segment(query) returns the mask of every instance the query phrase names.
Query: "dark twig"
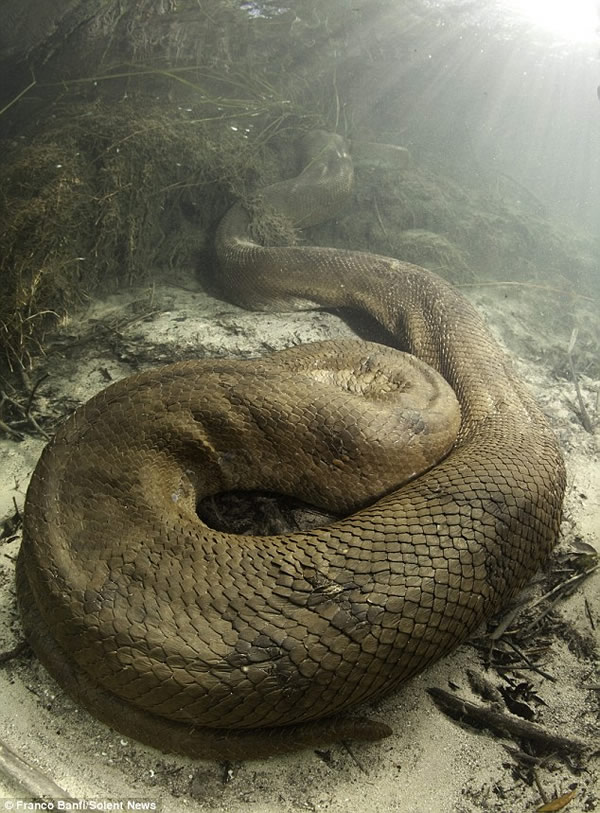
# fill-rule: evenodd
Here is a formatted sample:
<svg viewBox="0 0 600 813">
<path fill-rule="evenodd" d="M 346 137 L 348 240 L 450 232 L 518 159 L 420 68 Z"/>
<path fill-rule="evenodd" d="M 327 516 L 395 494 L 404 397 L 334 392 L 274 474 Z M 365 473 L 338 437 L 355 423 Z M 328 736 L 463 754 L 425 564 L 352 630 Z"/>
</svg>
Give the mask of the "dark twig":
<svg viewBox="0 0 600 813">
<path fill-rule="evenodd" d="M 596 563 L 584 571 L 573 576 L 565 581 L 558 584 L 551 590 L 529 605 L 529 609 L 531 609 L 539 604 L 543 601 L 551 599 L 549 606 L 539 615 L 523 628 L 522 632 L 526 633 L 538 624 L 544 617 L 550 613 L 556 604 L 600 567 L 600 563 Z"/>
<path fill-rule="evenodd" d="M 47 374 L 40 377 L 34 385 L 30 389 L 27 402 L 25 405 L 4 391 L 0 391 L 0 406 L 5 403 L 9 404 L 17 410 L 25 418 L 25 423 L 29 423 L 39 434 L 48 441 L 50 437 L 41 427 L 32 412 L 32 406 L 35 395 L 40 385 L 48 376 Z M 22 440 L 24 436 L 4 421 L 0 420 L 0 428 L 17 439 Z M 24 422 L 18 421 L 19 424 Z"/>
<path fill-rule="evenodd" d="M 574 384 L 578 403 L 581 421 L 584 429 L 589 433 L 593 434 L 594 430 L 592 422 L 584 403 L 576 371 L 572 353 L 577 339 L 578 329 L 574 327 L 571 337 L 567 352 L 572 380 Z"/>
<path fill-rule="evenodd" d="M 4 742 L 0 741 L 0 772 L 17 791 L 37 799 L 47 798 L 52 799 L 66 799 L 70 798 L 69 794 L 52 780 L 13 752 Z"/>
<path fill-rule="evenodd" d="M 6 104 L 0 111 L 0 116 L 2 115 L 13 105 L 21 98 L 32 88 L 36 85 L 36 81 L 33 69 L 34 68 L 30 68 L 31 72 L 32 81 L 22 90 Z"/>
<path fill-rule="evenodd" d="M 584 597 L 584 602 L 585 612 L 589 622 L 592 630 L 596 630 L 596 626 L 595 622 L 593 618 L 591 607 L 587 597 Z"/>
<path fill-rule="evenodd" d="M 368 776 L 368 771 L 357 757 L 350 745 L 345 739 L 342 743 L 344 748 L 360 771 Z"/>
<path fill-rule="evenodd" d="M 48 373 L 39 378 L 32 388 L 28 400 L 25 410 L 26 417 L 34 427 L 46 440 L 50 440 L 50 436 L 42 429 L 34 417 L 31 412 L 32 403 L 36 392 L 40 385 L 48 376 Z"/>
<path fill-rule="evenodd" d="M 20 641 L 16 646 L 9 650 L 0 653 L 0 665 L 7 663 L 16 658 L 29 651 L 30 648 L 28 643 L 25 641 Z"/>
<path fill-rule="evenodd" d="M 14 440 L 21 441 L 24 439 L 24 435 L 11 427 L 11 426 L 4 421 L 0 420 L 0 431 L 4 431 L 6 434 L 11 436 Z"/>
<path fill-rule="evenodd" d="M 517 617 L 521 612 L 525 605 L 525 603 L 521 603 L 509 611 L 505 613 L 496 627 L 488 636 L 491 642 L 490 652 L 493 646 L 493 642 L 501 638 Z"/>
<path fill-rule="evenodd" d="M 40 385 L 49 377 L 48 372 L 39 378 L 35 383 L 31 389 L 25 410 L 26 415 L 30 418 L 31 409 L 34 398 L 37 391 Z"/>
<path fill-rule="evenodd" d="M 523 720 L 492 709 L 475 704 L 439 688 L 429 688 L 428 692 L 440 709 L 451 717 L 472 726 L 480 728 L 486 728 L 502 736 L 514 737 L 526 740 L 536 745 L 549 750 L 580 754 L 588 749 L 588 745 L 579 739 L 550 734 L 538 724 Z"/>
<path fill-rule="evenodd" d="M 535 765 L 532 770 L 532 776 L 537 789 L 540 796 L 544 805 L 547 805 L 549 799 L 542 785 L 537 771 Z"/>
<path fill-rule="evenodd" d="M 529 765 L 542 766 L 548 761 L 548 757 L 544 757 L 534 756 L 514 746 L 503 744 L 504 750 L 512 756 L 515 760 Z"/>
<path fill-rule="evenodd" d="M 8 517 L 0 523 L 0 540 L 7 540 L 15 536 L 22 524 L 23 518 L 16 499 L 14 495 L 13 495 L 12 499 L 14 510 L 13 515 Z"/>
<path fill-rule="evenodd" d="M 527 656 L 510 638 L 506 638 L 506 642 L 522 660 L 526 663 L 529 668 L 539 674 L 543 677 L 553 682 L 556 682 L 556 678 L 552 675 L 544 671 L 535 665 Z"/>
</svg>

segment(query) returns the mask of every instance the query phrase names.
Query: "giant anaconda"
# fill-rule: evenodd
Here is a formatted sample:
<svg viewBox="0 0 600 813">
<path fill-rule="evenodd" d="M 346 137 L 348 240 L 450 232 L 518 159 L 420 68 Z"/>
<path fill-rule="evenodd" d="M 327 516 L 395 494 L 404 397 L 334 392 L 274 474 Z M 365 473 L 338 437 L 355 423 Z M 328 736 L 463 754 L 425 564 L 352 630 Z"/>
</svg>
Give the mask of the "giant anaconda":
<svg viewBox="0 0 600 813">
<path fill-rule="evenodd" d="M 277 536 L 235 536 L 212 530 L 196 516 L 200 497 L 231 488 L 291 491 L 299 481 L 315 499 L 338 488 L 342 509 L 354 500 L 334 484 L 339 461 L 353 459 L 353 432 L 320 442 L 321 423 L 336 423 L 337 402 L 315 391 L 310 420 L 296 412 L 295 391 L 307 383 L 287 366 L 302 350 L 259 362 L 237 381 L 243 362 L 184 362 L 139 374 L 108 387 L 71 416 L 44 451 L 27 492 L 23 542 L 17 568 L 18 597 L 26 634 L 41 660 L 66 690 L 96 715 L 124 733 L 164 749 L 201 757 L 253 757 L 343 737 L 374 739 L 390 733 L 384 724 L 344 714 L 347 709 L 384 694 L 453 648 L 521 589 L 550 551 L 558 532 L 564 487 L 564 467 L 556 439 L 534 401 L 470 304 L 448 284 L 422 268 L 373 254 L 304 246 L 264 248 L 251 240 L 247 212 L 238 203 L 222 221 L 217 238 L 227 296 L 248 307 L 345 307 L 363 310 L 381 324 L 395 344 L 438 370 L 455 391 L 462 412 L 457 438 L 442 462 L 398 488 L 375 484 L 375 493 L 389 492 L 369 506 L 323 528 Z M 342 138 L 325 139 L 310 164 L 296 179 L 267 188 L 266 198 L 303 226 L 315 220 L 349 189 L 353 169 Z M 363 367 L 374 377 L 386 376 L 372 367 L 375 353 L 366 346 Z M 328 352 L 345 365 L 345 344 Z M 319 349 L 307 364 L 319 378 Z M 239 437 L 246 432 L 249 447 L 239 448 Z M 323 478 L 314 486 L 306 485 L 310 475 Z M 273 424 L 283 437 L 272 440 Z"/>
</svg>

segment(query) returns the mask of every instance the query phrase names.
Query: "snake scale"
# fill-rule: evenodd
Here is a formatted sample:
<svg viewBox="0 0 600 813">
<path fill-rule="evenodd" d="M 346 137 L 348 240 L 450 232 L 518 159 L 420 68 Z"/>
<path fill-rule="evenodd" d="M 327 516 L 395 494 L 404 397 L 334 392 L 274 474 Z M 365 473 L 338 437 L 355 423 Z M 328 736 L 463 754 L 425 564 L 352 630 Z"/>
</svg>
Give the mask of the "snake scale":
<svg viewBox="0 0 600 813">
<path fill-rule="evenodd" d="M 17 564 L 17 592 L 25 633 L 42 663 L 78 702 L 121 732 L 160 748 L 202 758 L 256 757 L 343 738 L 377 739 L 391 733 L 387 725 L 346 711 L 383 695 L 452 649 L 520 590 L 547 556 L 558 534 L 565 480 L 564 465 L 556 440 L 542 413 L 471 305 L 439 276 L 411 264 L 367 253 L 306 246 L 263 247 L 252 239 L 247 211 L 237 203 L 219 224 L 217 244 L 226 296 L 244 307 L 285 309 L 315 307 L 360 309 L 378 322 L 395 346 L 421 359 L 449 382 L 460 405 L 460 424 L 450 452 L 436 465 L 399 487 L 375 483 L 378 500 L 324 527 L 278 536 L 235 536 L 208 528 L 195 513 L 199 498 L 229 488 L 291 490 L 299 480 L 309 497 L 335 490 L 333 473 L 340 457 L 352 459 L 353 433 L 316 447 L 321 420 L 336 423 L 335 401 L 309 392 L 310 421 L 296 412 L 294 387 L 307 387 L 292 365 L 305 352 L 296 348 L 255 363 L 218 361 L 182 362 L 135 375 L 101 391 L 67 420 L 43 452 L 26 495 L 23 542 Z M 317 134 L 308 138 L 312 158 L 298 177 L 267 188 L 264 199 L 303 226 L 321 219 L 351 188 L 353 167 L 342 137 Z M 318 378 L 320 350 L 309 346 L 307 368 Z M 250 448 L 237 448 L 246 423 L 251 424 Z M 325 352 L 345 363 L 346 343 Z M 353 509 L 343 484 L 338 509 Z M 316 486 L 307 485 L 309 472 L 325 478 Z M 280 391 L 287 404 L 280 408 L 270 400 Z M 366 348 L 368 371 L 377 352 Z M 283 432 L 280 441 L 271 440 L 271 429 Z M 308 440 L 300 431 L 308 421 Z"/>
</svg>

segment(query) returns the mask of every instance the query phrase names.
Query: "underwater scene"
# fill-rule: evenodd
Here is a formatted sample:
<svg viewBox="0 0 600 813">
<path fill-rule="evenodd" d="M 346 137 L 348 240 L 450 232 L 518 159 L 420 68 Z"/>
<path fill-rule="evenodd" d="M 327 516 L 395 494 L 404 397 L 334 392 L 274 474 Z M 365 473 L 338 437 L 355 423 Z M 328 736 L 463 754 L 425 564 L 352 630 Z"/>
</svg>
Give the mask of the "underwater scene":
<svg viewBox="0 0 600 813">
<path fill-rule="evenodd" d="M 600 810 L 600 4 L 591 0 L 255 0 L 5 0 L 0 38 L 0 543 L 0 810 L 97 810 L 459 813 Z"/>
</svg>

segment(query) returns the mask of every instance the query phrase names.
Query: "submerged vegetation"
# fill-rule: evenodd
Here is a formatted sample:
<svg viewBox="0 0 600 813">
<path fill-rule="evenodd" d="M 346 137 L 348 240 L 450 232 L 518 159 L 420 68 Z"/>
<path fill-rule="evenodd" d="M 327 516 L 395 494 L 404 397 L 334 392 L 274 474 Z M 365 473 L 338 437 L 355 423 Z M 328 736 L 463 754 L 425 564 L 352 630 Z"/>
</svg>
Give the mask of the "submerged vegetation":
<svg viewBox="0 0 600 813">
<path fill-rule="evenodd" d="M 217 132 L 205 123 L 193 123 L 183 112 L 131 102 L 115 107 L 101 103 L 75 104 L 61 110 L 46 129 L 13 145 L 0 172 L 0 210 L 3 287 L 5 291 L 0 312 L 0 328 L 5 359 L 13 368 L 31 363 L 31 354 L 41 349 L 40 340 L 45 327 L 69 312 L 94 291 L 141 282 L 158 269 L 193 266 L 201 253 L 210 250 L 205 237 L 216 211 L 222 210 L 227 193 L 241 196 L 250 178 L 260 175 L 261 161 L 256 143 L 229 128 Z"/>
<path fill-rule="evenodd" d="M 376 82 L 393 50 L 419 36 L 418 2 L 405 3 L 405 23 L 394 40 L 381 38 L 376 47 L 361 42 L 362 13 L 349 16 L 343 3 L 332 3 L 326 16 L 318 3 L 305 0 L 290 10 L 272 3 L 203 2 L 172 4 L 147 0 L 124 10 L 118 2 L 106 0 L 84 26 L 67 16 L 62 22 L 63 39 L 29 41 L 12 95 L 1 103 L 0 136 L 4 159 L 0 172 L 0 249 L 3 296 L 0 300 L 0 363 L 4 370 L 26 371 L 43 350 L 46 331 L 73 312 L 93 293 L 150 279 L 175 268 L 206 273 L 212 265 L 212 238 L 217 221 L 236 197 L 257 206 L 256 190 L 280 176 L 294 174 L 293 143 L 301 132 L 318 126 L 338 130 L 357 144 L 385 140 L 402 145 L 402 135 L 395 136 L 381 111 L 386 87 L 369 108 L 369 82 Z M 525 188 L 491 172 L 468 181 L 417 150 L 409 166 L 393 169 L 358 163 L 355 201 L 336 222 L 312 230 L 311 241 L 390 254 L 430 268 L 455 283 L 497 282 L 538 286 L 552 295 L 597 297 L 598 246 L 592 240 L 557 226 Z M 296 237 L 284 224 L 264 218 L 259 232 L 284 240 Z M 44 65 L 44 84 L 36 83 L 37 62 Z M 382 116 L 381 136 L 372 116 Z M 351 89 L 359 76 L 360 97 Z M 385 12 L 386 2 L 372 4 Z"/>
</svg>

